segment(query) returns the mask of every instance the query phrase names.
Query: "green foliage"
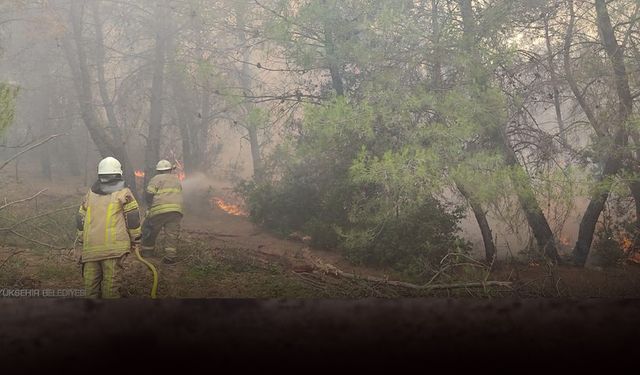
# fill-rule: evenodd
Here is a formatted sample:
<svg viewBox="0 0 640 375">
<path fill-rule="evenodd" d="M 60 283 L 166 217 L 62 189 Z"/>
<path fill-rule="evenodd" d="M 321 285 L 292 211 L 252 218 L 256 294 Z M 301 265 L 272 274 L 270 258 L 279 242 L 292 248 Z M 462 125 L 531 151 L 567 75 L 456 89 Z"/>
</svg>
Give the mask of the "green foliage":
<svg viewBox="0 0 640 375">
<path fill-rule="evenodd" d="M 363 263 L 381 265 L 393 265 L 411 276 L 422 276 L 434 268 L 437 263 L 449 252 L 468 251 L 469 245 L 455 235 L 459 231 L 458 222 L 463 216 L 462 210 L 458 207 L 448 211 L 443 205 L 433 198 L 423 199 L 422 204 L 405 207 L 404 211 L 389 212 L 387 217 L 381 218 L 375 216 L 359 215 L 352 218 L 352 227 L 341 234 L 343 248 L 347 257 L 354 261 Z"/>
<path fill-rule="evenodd" d="M 15 100 L 18 94 L 19 88 L 5 83 L 0 83 L 0 135 L 2 135 L 7 128 L 11 125 L 14 119 L 15 113 Z"/>
<path fill-rule="evenodd" d="M 279 177 L 262 183 L 250 182 L 240 186 L 254 221 L 284 235 L 300 230 L 312 237 L 312 246 L 342 249 L 351 260 L 370 264 L 389 265 L 405 270 L 412 268 L 414 276 L 425 272 L 430 264 L 437 262 L 449 251 L 465 250 L 467 245 L 457 237 L 458 223 L 462 216 L 461 209 L 444 207 L 433 196 L 444 187 L 443 161 L 434 149 L 421 146 L 423 138 L 413 136 L 412 117 L 402 109 L 425 103 L 425 98 L 416 97 L 390 98 L 385 106 L 368 102 L 350 103 L 344 98 L 336 98 L 325 106 L 306 108 L 300 136 L 289 141 L 289 154 L 279 152 L 280 164 Z"/>
</svg>

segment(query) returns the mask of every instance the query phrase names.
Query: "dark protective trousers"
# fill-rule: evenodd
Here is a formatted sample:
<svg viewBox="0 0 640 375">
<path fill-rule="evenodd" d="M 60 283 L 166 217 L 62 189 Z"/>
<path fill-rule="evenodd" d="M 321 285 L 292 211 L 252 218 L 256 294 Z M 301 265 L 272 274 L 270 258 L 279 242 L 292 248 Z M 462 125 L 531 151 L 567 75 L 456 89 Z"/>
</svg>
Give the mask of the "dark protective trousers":
<svg viewBox="0 0 640 375">
<path fill-rule="evenodd" d="M 142 226 L 141 246 L 143 254 L 155 253 L 156 240 L 160 232 L 164 230 L 166 244 L 164 250 L 164 255 L 168 258 L 176 258 L 181 226 L 182 214 L 178 212 L 168 212 L 155 215 L 145 220 Z"/>
</svg>

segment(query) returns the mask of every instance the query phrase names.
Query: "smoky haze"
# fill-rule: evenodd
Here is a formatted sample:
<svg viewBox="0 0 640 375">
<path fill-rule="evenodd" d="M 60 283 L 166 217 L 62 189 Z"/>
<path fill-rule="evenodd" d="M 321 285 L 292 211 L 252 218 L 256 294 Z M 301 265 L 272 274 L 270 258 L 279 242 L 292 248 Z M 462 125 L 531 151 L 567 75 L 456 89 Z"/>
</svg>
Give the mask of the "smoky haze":
<svg viewBox="0 0 640 375">
<path fill-rule="evenodd" d="M 475 254 L 482 258 L 486 243 L 477 220 L 485 214 L 500 260 L 527 251 L 544 252 L 542 242 L 553 244 L 562 255 L 570 253 L 578 239 L 579 226 L 605 169 L 608 141 L 618 125 L 619 102 L 605 43 L 598 40 L 599 21 L 588 12 L 580 17 L 549 2 L 518 2 L 490 20 L 482 4 L 469 1 L 340 1 L 318 2 L 271 0 L 172 1 L 134 0 L 110 1 L 21 0 L 0 2 L 0 82 L 19 88 L 13 122 L 2 133 L 0 161 L 54 134 L 58 137 L 20 157 L 13 168 L 1 171 L 4 180 L 28 181 L 71 190 L 92 184 L 99 159 L 112 155 L 122 162 L 127 182 L 140 192 L 160 159 L 170 160 L 184 173 L 184 193 L 195 198 L 212 190 L 229 192 L 238 182 L 309 181 L 295 178 L 314 168 L 346 175 L 362 172 L 350 182 L 359 187 L 341 196 L 354 196 L 350 212 L 337 215 L 345 223 L 370 208 L 356 198 L 385 196 L 380 206 L 398 217 L 409 201 L 431 195 L 464 207 L 467 216 L 461 221 L 462 236 L 472 242 Z M 619 5 L 611 18 L 628 33 L 615 36 L 632 46 L 639 39 L 637 22 L 626 23 L 625 1 L 613 1 Z M 624 178 L 607 191 L 613 205 L 630 197 Z M 434 161 L 427 156 L 404 160 L 416 144 L 442 156 Z M 409 181 L 407 176 L 383 180 L 399 170 L 427 171 L 423 177 Z M 448 138 L 428 127 L 432 125 L 466 128 Z M 597 51 L 571 50 L 585 40 L 597 40 Z M 492 192 L 481 192 L 482 179 L 502 181 Z M 500 130 L 477 130 L 491 120 L 500 124 Z M 485 77 L 469 68 L 471 60 L 485 68 Z M 639 62 L 636 49 L 627 70 L 635 72 Z M 333 175 L 320 171 L 313 181 L 327 182 Z M 352 112 L 339 106 L 342 99 L 354 107 L 367 107 Z M 431 159 L 436 171 L 414 166 Z M 613 215 L 619 218 L 636 213 L 630 207 Z M 419 190 L 436 179 L 434 191 Z M 336 113 L 324 114 L 317 108 L 331 108 Z M 604 177 L 622 176 L 621 168 Z M 492 166 L 496 154 L 504 161 Z M 342 187 L 328 186 L 327 191 L 340 191 Z M 334 141 L 335 133 L 346 141 Z M 423 136 L 430 140 L 413 142 Z"/>
</svg>

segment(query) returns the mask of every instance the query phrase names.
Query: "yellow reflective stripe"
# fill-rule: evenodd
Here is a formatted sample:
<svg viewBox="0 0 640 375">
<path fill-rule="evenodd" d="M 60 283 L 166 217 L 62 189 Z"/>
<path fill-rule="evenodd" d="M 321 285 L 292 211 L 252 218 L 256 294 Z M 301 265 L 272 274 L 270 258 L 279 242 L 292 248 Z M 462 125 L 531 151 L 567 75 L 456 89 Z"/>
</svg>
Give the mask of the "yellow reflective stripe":
<svg viewBox="0 0 640 375">
<path fill-rule="evenodd" d="M 114 218 L 111 223 L 110 230 L 111 234 L 110 235 L 110 239 L 111 241 L 115 241 L 117 238 L 117 230 L 116 226 L 117 222 Z M 113 203 L 113 207 L 114 209 L 113 211 L 117 208 L 116 203 Z M 114 213 L 114 212 L 112 212 L 112 216 Z"/>
<path fill-rule="evenodd" d="M 156 193 L 156 194 L 173 193 L 178 193 L 182 192 L 182 189 L 180 188 L 165 188 L 163 189 L 158 189 Z"/>
<path fill-rule="evenodd" d="M 102 262 L 103 278 L 104 284 L 102 290 L 103 291 L 102 298 L 109 298 L 113 297 L 112 293 L 114 273 L 115 273 L 115 259 L 107 259 Z"/>
<path fill-rule="evenodd" d="M 182 212 L 182 206 L 179 204 L 159 204 L 161 205 L 154 206 L 149 209 L 149 213 L 152 214 L 168 212 L 173 211 Z"/>
<path fill-rule="evenodd" d="M 83 276 L 85 289 L 87 292 L 91 289 L 93 282 L 96 277 L 97 270 L 96 269 L 94 265 L 89 262 L 84 265 L 83 270 Z"/>
<path fill-rule="evenodd" d="M 123 208 L 124 212 L 128 212 L 133 210 L 139 208 L 137 201 L 134 200 L 134 201 L 128 203 L 123 206 Z"/>
<path fill-rule="evenodd" d="M 105 232 L 104 243 L 107 244 L 109 243 L 111 231 L 112 219 L 112 214 L 113 204 L 109 203 L 107 208 L 106 219 Z"/>
<path fill-rule="evenodd" d="M 90 225 L 91 221 L 91 207 L 88 207 L 87 210 L 85 219 L 84 223 L 83 238 L 84 245 L 88 243 L 89 230 L 88 226 Z"/>
<path fill-rule="evenodd" d="M 86 246 L 83 250 L 84 253 L 95 252 L 105 250 L 124 250 L 130 248 L 130 241 L 114 241 L 113 243 L 107 244 L 88 246 Z"/>
</svg>

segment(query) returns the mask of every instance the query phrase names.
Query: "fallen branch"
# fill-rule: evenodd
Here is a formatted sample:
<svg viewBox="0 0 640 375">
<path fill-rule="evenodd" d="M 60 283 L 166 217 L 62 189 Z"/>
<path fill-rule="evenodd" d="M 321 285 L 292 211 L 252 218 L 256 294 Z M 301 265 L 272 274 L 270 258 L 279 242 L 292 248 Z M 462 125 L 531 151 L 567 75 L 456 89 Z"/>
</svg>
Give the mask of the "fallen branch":
<svg viewBox="0 0 640 375">
<path fill-rule="evenodd" d="M 304 258 L 311 262 L 313 267 L 324 273 L 355 280 L 361 280 L 394 286 L 417 290 L 445 290 L 465 288 L 503 287 L 511 289 L 513 282 L 505 281 L 488 281 L 463 283 L 445 284 L 432 284 L 431 281 L 422 285 L 399 281 L 395 281 L 373 276 L 362 276 L 351 273 L 345 272 L 332 265 L 327 263 L 316 257 L 311 256 L 307 250 L 302 252 Z"/>
<path fill-rule="evenodd" d="M 471 288 L 502 287 L 511 288 L 513 282 L 501 281 L 489 281 L 465 283 L 445 284 L 428 284 L 419 285 L 406 282 L 389 280 L 372 276 L 368 276 L 362 277 L 355 274 L 345 272 L 338 270 L 338 275 L 347 278 L 382 283 L 387 285 L 403 287 L 405 288 L 419 290 L 437 290 L 450 289 Z"/>
<path fill-rule="evenodd" d="M 45 188 L 33 195 L 33 196 L 19 200 L 10 202 L 0 206 L 0 210 L 2 210 L 12 205 L 24 202 L 29 201 L 36 198 L 38 196 L 44 192 L 48 190 L 48 189 Z"/>
<path fill-rule="evenodd" d="M 218 232 L 203 231 L 187 229 L 182 229 L 182 231 L 187 233 L 194 234 L 205 235 L 215 237 L 240 237 L 242 236 L 236 234 L 216 233 Z"/>
<path fill-rule="evenodd" d="M 53 139 L 63 135 L 66 135 L 64 134 L 54 134 L 37 143 L 33 145 L 32 145 L 24 150 L 19 152 L 11 157 L 0 165 L 0 170 L 1 170 L 8 164 L 23 154 L 48 142 Z"/>
</svg>

